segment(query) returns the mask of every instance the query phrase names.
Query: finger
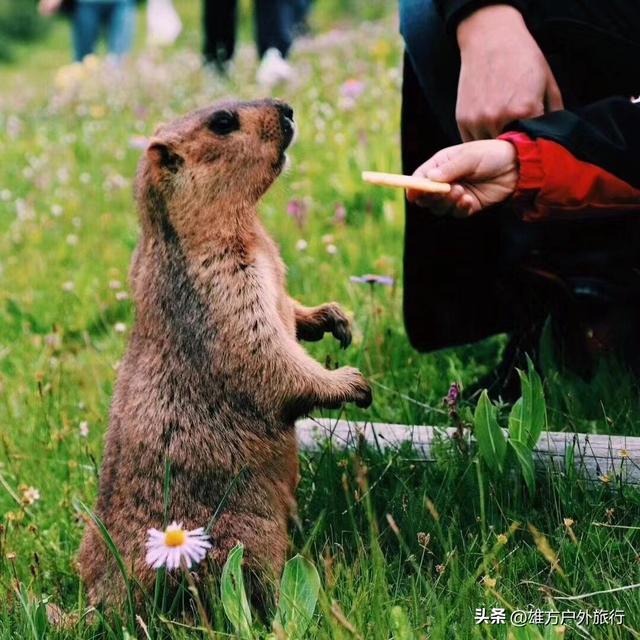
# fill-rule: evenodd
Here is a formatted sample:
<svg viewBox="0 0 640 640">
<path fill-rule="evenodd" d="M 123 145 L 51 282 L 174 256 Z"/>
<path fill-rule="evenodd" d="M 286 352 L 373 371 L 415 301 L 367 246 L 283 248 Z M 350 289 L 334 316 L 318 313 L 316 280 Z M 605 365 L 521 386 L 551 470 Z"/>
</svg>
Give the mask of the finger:
<svg viewBox="0 0 640 640">
<path fill-rule="evenodd" d="M 423 208 L 431 209 L 440 211 L 442 208 L 447 206 L 444 198 L 440 196 L 421 193 L 417 199 L 416 197 L 415 203 L 419 206 Z"/>
<path fill-rule="evenodd" d="M 491 123 L 487 123 L 483 129 L 478 139 L 495 139 L 503 132 L 503 128 L 506 124 L 512 120 L 508 118 L 503 120 L 497 120 Z"/>
<path fill-rule="evenodd" d="M 475 210 L 473 198 L 469 195 L 465 194 L 458 200 L 453 216 L 459 218 L 463 218 L 468 217 L 474 213 L 475 213 Z"/>
<path fill-rule="evenodd" d="M 414 201 L 421 206 L 427 207 L 433 205 L 438 206 L 440 205 L 455 206 L 457 202 L 466 192 L 465 188 L 460 185 L 454 184 L 448 193 L 439 193 L 429 194 L 422 192 L 415 192 L 416 194 Z"/>
<path fill-rule="evenodd" d="M 449 201 L 452 205 L 457 205 L 458 201 L 463 197 L 466 192 L 464 188 L 458 184 L 453 184 L 450 193 L 446 194 Z"/>
<path fill-rule="evenodd" d="M 483 137 L 490 139 L 495 139 L 505 131 L 511 123 L 520 120 L 533 118 L 544 115 L 545 111 L 544 96 L 540 96 L 540 99 L 513 106 L 498 117 L 485 123 L 483 133 L 487 135 Z"/>
<path fill-rule="evenodd" d="M 453 212 L 460 198 L 466 193 L 464 188 L 459 185 L 453 185 L 450 192 L 446 194 L 441 194 L 427 202 L 424 203 L 424 206 L 432 207 L 437 210 L 439 216 Z"/>
<path fill-rule="evenodd" d="M 410 189 L 406 189 L 406 195 L 408 202 L 417 204 L 420 206 L 429 206 L 429 204 L 439 198 L 445 197 L 449 197 L 449 193 L 445 194 L 441 193 L 428 193 L 422 190 Z"/>
<path fill-rule="evenodd" d="M 469 128 L 466 124 L 458 123 L 458 129 L 463 143 L 464 142 L 468 142 L 474 139 L 471 132 Z"/>
<path fill-rule="evenodd" d="M 550 74 L 550 78 L 545 95 L 545 111 L 548 112 L 563 110 L 564 108 L 563 100 L 561 92 L 552 74 Z"/>
<path fill-rule="evenodd" d="M 432 169 L 428 172 L 426 177 L 432 180 L 442 182 L 455 182 L 472 175 L 477 167 L 479 159 L 476 152 L 471 148 L 467 146 L 461 148 L 461 151 L 454 156 L 450 158 L 448 162 Z"/>
</svg>

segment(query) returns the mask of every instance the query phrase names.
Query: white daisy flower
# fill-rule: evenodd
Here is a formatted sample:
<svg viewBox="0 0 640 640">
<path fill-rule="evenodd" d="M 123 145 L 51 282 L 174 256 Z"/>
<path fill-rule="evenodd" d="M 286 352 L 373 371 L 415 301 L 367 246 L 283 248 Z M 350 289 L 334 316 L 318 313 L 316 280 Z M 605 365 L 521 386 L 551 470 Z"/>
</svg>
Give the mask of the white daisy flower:
<svg viewBox="0 0 640 640">
<path fill-rule="evenodd" d="M 40 493 L 38 489 L 34 487 L 30 486 L 31 487 L 24 487 L 22 491 L 22 500 L 23 504 L 27 505 L 31 505 L 40 499 Z"/>
<path fill-rule="evenodd" d="M 331 244 L 326 245 L 326 250 L 328 254 L 333 255 L 337 254 L 338 253 L 338 249 L 335 244 L 329 243 Z"/>
<path fill-rule="evenodd" d="M 190 531 L 184 530 L 182 522 L 178 523 L 174 522 L 163 531 L 152 528 L 148 530 L 146 563 L 154 569 L 158 569 L 164 565 L 169 571 L 180 567 L 182 559 L 188 568 L 202 561 L 206 555 L 207 551 L 212 546 L 208 539 L 203 527 Z"/>
</svg>

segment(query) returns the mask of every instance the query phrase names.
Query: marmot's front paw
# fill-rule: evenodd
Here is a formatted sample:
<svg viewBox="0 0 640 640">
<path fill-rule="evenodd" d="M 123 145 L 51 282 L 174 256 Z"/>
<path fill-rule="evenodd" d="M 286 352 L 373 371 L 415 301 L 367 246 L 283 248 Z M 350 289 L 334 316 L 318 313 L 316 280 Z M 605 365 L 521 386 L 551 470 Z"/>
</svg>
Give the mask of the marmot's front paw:
<svg viewBox="0 0 640 640">
<path fill-rule="evenodd" d="M 359 408 L 366 408 L 370 406 L 372 402 L 372 391 L 370 385 L 358 369 L 351 367 L 345 367 L 344 371 L 348 379 L 349 388 L 346 399 L 347 402 L 354 402 Z"/>
<path fill-rule="evenodd" d="M 352 336 L 350 326 L 350 321 L 340 306 L 335 301 L 322 306 L 323 313 L 325 314 L 327 328 L 340 343 L 341 348 L 345 349 L 351 344 Z"/>
</svg>

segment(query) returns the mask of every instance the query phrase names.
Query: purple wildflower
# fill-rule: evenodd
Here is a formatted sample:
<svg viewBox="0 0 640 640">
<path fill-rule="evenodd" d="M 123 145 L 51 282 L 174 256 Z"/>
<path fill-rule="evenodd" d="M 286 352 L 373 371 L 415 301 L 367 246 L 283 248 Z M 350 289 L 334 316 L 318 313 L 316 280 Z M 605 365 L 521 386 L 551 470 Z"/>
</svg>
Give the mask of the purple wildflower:
<svg viewBox="0 0 640 640">
<path fill-rule="evenodd" d="M 340 88 L 340 95 L 344 98 L 353 101 L 357 100 L 364 92 L 366 87 L 365 83 L 355 78 L 351 78 L 344 82 Z"/>
<path fill-rule="evenodd" d="M 129 138 L 129 147 L 133 149 L 142 150 L 146 150 L 148 146 L 148 138 L 139 135 L 135 135 Z"/>
<path fill-rule="evenodd" d="M 393 277 L 389 276 L 370 274 L 366 274 L 362 276 L 351 276 L 350 279 L 351 283 L 368 284 L 372 286 L 378 284 L 384 286 L 393 287 L 395 282 Z"/>
<path fill-rule="evenodd" d="M 342 203 L 338 203 L 335 207 L 334 216 L 334 222 L 337 224 L 342 224 L 346 221 L 347 213 L 346 207 Z"/>
<path fill-rule="evenodd" d="M 446 397 L 444 398 L 444 402 L 449 408 L 454 409 L 456 408 L 460 397 L 461 388 L 458 382 L 453 382 L 450 387 Z"/>
<path fill-rule="evenodd" d="M 308 209 L 306 203 L 302 200 L 297 199 L 293 199 L 289 201 L 287 208 L 287 214 L 295 221 L 298 226 L 302 228 L 306 221 L 308 213 Z"/>
</svg>

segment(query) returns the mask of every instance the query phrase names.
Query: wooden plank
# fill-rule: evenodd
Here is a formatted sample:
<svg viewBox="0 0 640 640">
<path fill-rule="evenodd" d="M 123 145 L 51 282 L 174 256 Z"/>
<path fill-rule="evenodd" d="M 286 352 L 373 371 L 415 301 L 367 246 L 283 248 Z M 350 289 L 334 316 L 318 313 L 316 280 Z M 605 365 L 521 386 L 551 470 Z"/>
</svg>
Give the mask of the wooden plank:
<svg viewBox="0 0 640 640">
<path fill-rule="evenodd" d="M 552 471 L 561 472 L 565 469 L 565 456 L 568 449 L 574 446 L 574 464 L 579 473 L 593 480 L 609 484 L 622 483 L 640 485 L 640 438 L 563 432 L 542 432 L 534 454 L 538 464 L 550 467 Z M 342 448 L 353 447 L 361 437 L 371 445 L 384 450 L 395 449 L 409 441 L 418 455 L 426 461 L 434 460 L 432 445 L 436 435 L 452 438 L 455 428 L 443 428 L 428 426 L 413 426 L 398 424 L 353 422 L 342 420 L 308 418 L 298 421 L 296 426 L 300 448 L 307 450 L 315 450 L 323 440 L 330 438 L 334 445 Z"/>
</svg>

